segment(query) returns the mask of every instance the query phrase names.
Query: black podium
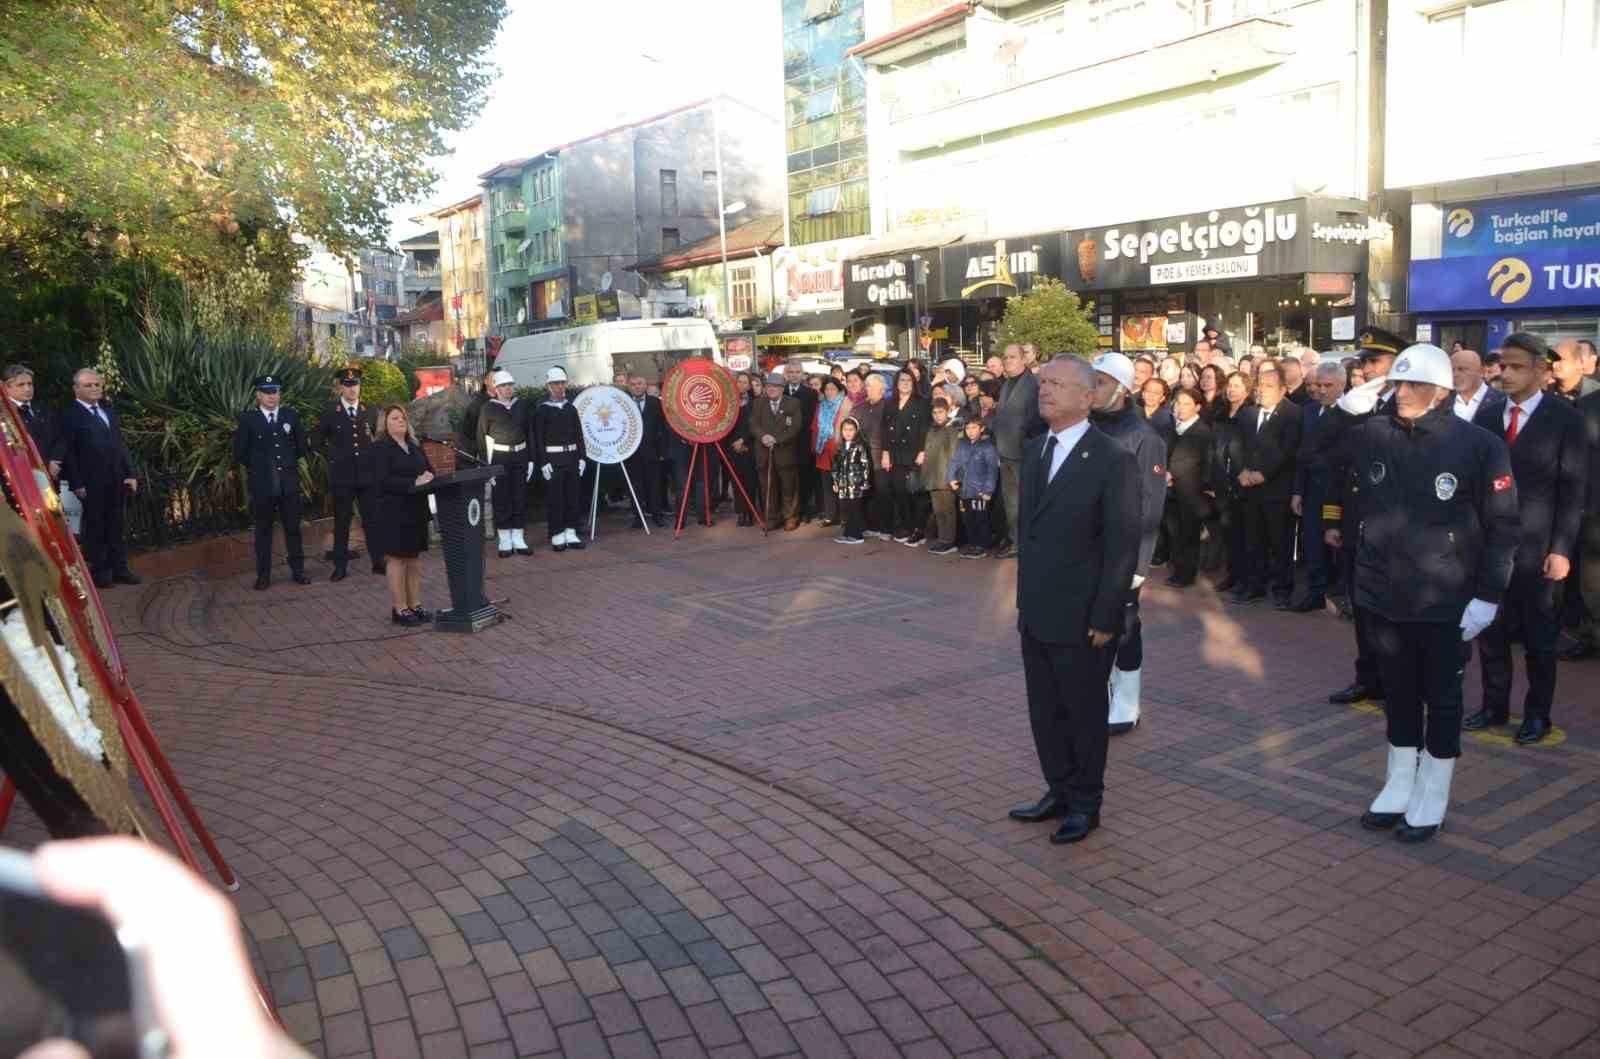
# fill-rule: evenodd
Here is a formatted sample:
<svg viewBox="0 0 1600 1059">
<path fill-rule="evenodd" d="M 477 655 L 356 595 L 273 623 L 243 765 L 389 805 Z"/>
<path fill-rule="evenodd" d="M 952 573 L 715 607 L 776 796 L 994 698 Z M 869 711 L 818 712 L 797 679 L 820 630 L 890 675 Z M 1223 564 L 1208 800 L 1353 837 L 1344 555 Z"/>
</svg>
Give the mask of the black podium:
<svg viewBox="0 0 1600 1059">
<path fill-rule="evenodd" d="M 434 626 L 437 631 L 473 633 L 500 622 L 505 616 L 487 600 L 484 589 L 483 483 L 506 470 L 502 466 L 485 466 L 461 470 L 436 477 L 426 485 L 413 487 L 414 493 L 434 495 L 451 599 L 451 609 L 436 611 Z"/>
</svg>

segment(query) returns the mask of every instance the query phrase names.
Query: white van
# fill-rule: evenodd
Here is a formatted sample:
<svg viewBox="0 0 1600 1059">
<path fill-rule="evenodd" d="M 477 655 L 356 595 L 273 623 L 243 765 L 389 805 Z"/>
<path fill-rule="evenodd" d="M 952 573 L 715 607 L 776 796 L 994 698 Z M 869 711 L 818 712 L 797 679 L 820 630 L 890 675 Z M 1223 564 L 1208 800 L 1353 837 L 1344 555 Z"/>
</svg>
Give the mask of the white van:
<svg viewBox="0 0 1600 1059">
<path fill-rule="evenodd" d="M 688 357 L 701 356 L 724 362 L 713 328 L 705 319 L 622 319 L 507 339 L 495 361 L 495 367 L 512 373 L 518 387 L 544 387 L 548 368 L 561 366 L 574 386 L 610 384 L 617 373 L 639 373 L 652 383 L 660 380 L 674 363 Z"/>
</svg>

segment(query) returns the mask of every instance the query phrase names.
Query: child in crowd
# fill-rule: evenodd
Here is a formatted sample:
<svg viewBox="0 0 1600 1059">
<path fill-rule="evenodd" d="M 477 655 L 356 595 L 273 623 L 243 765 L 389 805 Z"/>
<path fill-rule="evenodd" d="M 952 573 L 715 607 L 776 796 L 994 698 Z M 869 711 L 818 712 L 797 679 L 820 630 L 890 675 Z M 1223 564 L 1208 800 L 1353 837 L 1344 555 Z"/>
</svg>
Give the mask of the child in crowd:
<svg viewBox="0 0 1600 1059">
<path fill-rule="evenodd" d="M 838 446 L 833 456 L 832 485 L 839 502 L 842 531 L 834 543 L 847 544 L 860 544 L 864 542 L 864 503 L 871 484 L 871 457 L 860 431 L 860 425 L 855 417 L 846 417 L 840 425 Z"/>
<path fill-rule="evenodd" d="M 933 424 L 928 431 L 924 443 L 923 481 L 927 483 L 931 505 L 931 512 L 925 532 L 930 539 L 929 553 L 937 555 L 948 554 L 956 549 L 957 507 L 955 492 L 950 488 L 949 465 L 960 436 L 959 428 L 951 421 L 951 404 L 944 396 L 938 396 L 932 403 Z"/>
<path fill-rule="evenodd" d="M 999 467 L 997 452 L 985 424 L 977 419 L 964 424 L 964 435 L 951 459 L 947 472 L 950 488 L 959 495 L 961 522 L 968 543 L 960 551 L 961 558 L 976 559 L 983 558 L 992 542 L 989 505 L 998 485 Z"/>
</svg>

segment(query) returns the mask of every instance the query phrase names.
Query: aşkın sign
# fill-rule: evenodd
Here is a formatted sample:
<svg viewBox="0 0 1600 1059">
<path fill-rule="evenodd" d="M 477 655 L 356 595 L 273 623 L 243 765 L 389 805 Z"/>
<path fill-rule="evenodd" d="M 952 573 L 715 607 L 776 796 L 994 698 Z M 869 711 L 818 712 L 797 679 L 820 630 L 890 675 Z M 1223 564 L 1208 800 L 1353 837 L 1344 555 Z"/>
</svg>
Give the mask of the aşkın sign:
<svg viewBox="0 0 1600 1059">
<path fill-rule="evenodd" d="M 941 302 L 971 301 L 1010 297 L 1029 291 L 1041 276 L 1061 278 L 1061 234 L 1025 235 L 943 247 L 939 253 Z"/>
<path fill-rule="evenodd" d="M 1063 281 L 1074 290 L 1096 290 L 1217 281 L 1308 272 L 1359 273 L 1365 270 L 1367 241 L 1374 232 L 1364 203 L 1355 200 L 1304 198 L 1071 231 L 1061 235 Z"/>
</svg>

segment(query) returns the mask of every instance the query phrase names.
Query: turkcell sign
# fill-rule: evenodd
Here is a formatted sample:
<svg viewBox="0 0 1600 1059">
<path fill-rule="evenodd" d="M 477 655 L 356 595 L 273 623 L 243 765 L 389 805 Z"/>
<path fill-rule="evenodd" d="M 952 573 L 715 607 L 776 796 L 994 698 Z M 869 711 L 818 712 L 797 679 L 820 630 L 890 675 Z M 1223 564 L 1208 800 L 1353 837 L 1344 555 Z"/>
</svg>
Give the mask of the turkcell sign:
<svg viewBox="0 0 1600 1059">
<path fill-rule="evenodd" d="M 1443 204 L 1442 257 L 1460 257 L 1499 253 L 1533 252 L 1583 246 L 1600 246 L 1600 187 L 1487 200 Z"/>
<path fill-rule="evenodd" d="M 1411 261 L 1409 284 L 1410 307 L 1413 312 L 1430 313 L 1490 310 L 1508 312 L 1527 310 L 1600 306 L 1600 241 L 1591 246 L 1535 251 L 1522 251 Z"/>
</svg>

